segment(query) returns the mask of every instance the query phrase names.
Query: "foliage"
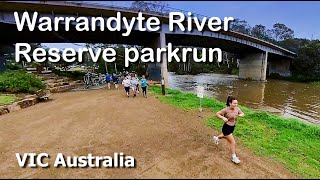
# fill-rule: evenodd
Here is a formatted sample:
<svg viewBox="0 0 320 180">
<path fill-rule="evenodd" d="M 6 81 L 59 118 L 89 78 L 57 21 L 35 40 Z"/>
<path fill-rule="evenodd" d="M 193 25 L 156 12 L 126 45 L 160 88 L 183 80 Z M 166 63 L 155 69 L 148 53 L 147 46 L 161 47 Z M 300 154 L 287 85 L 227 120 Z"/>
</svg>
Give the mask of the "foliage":
<svg viewBox="0 0 320 180">
<path fill-rule="evenodd" d="M 287 39 L 291 39 L 294 38 L 294 31 L 285 25 L 280 23 L 277 23 L 273 25 L 273 27 L 272 31 L 274 36 L 273 38 L 277 41 L 282 41 Z"/>
<path fill-rule="evenodd" d="M 9 70 L 18 70 L 22 69 L 22 66 L 18 64 L 11 63 L 7 63 L 9 64 L 6 64 L 6 69 Z"/>
<path fill-rule="evenodd" d="M 167 7 L 168 7 L 168 3 L 164 1 L 154 1 L 150 2 L 146 1 L 133 1 L 131 7 L 132 9 L 137 10 L 144 11 L 155 12 L 164 13 L 168 13 L 169 11 Z"/>
<path fill-rule="evenodd" d="M 297 38 L 293 38 L 295 39 L 287 39 L 283 41 L 279 42 L 283 47 L 296 53 L 297 57 L 292 60 L 291 67 L 291 73 L 292 73 L 291 77 L 282 77 L 278 74 L 272 74 L 268 77 L 270 78 L 288 80 L 292 81 L 307 82 L 320 81 L 320 49 L 319 51 L 320 45 L 320 41 L 318 40 L 312 40 Z"/>
<path fill-rule="evenodd" d="M 60 76 L 67 77 L 74 80 L 82 80 L 84 76 L 86 73 L 87 72 L 75 71 L 61 71 L 56 69 L 55 68 L 52 72 L 57 75 Z"/>
<path fill-rule="evenodd" d="M 247 21 L 238 19 L 237 18 L 235 19 L 230 24 L 230 28 L 231 30 L 245 34 L 250 34 L 251 30 L 251 26 L 249 25 Z"/>
<path fill-rule="evenodd" d="M 297 54 L 297 58 L 293 59 L 292 64 L 292 74 L 293 74 L 292 78 L 299 81 L 319 81 L 320 79 L 320 42 L 319 40 L 315 40 L 307 42 L 303 40 L 302 40 L 299 45 Z"/>
<path fill-rule="evenodd" d="M 17 92 L 26 93 L 35 93 L 37 90 L 45 88 L 45 84 L 38 78 L 33 74 L 29 74 L 24 71 L 19 70 L 21 71 L 7 71 L 1 74 L 0 75 L 0 91 L 2 92 L 19 93 Z"/>
</svg>

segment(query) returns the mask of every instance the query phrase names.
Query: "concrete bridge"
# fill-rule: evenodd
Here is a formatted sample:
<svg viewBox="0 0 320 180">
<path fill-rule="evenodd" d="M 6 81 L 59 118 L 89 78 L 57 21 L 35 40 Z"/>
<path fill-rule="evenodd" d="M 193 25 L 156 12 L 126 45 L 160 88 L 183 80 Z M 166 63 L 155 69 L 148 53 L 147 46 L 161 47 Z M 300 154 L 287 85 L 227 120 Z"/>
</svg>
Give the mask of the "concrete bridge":
<svg viewBox="0 0 320 180">
<path fill-rule="evenodd" d="M 123 37 L 122 32 L 100 31 L 88 31 L 80 32 L 76 31 L 74 27 L 70 27 L 70 31 L 66 31 L 62 27 L 60 32 L 42 32 L 37 29 L 31 31 L 24 29 L 21 33 L 17 29 L 13 12 L 17 11 L 21 14 L 26 11 L 31 12 L 37 11 L 40 17 L 45 16 L 52 18 L 59 16 L 60 17 L 74 16 L 99 17 L 107 18 L 116 16 L 116 12 L 121 12 L 121 15 L 127 17 L 137 17 L 138 12 L 127 8 L 76 3 L 52 1 L 31 1 L 27 2 L 13 1 L 2 1 L 0 4 L 0 53 L 3 53 L 5 48 L 12 46 L 15 43 L 60 43 L 64 42 L 75 43 L 98 43 L 119 44 L 138 45 L 156 48 L 164 48 L 169 42 L 176 46 L 186 46 L 208 48 L 219 48 L 224 51 L 238 54 L 240 56 L 239 73 L 239 78 L 244 79 L 250 79 L 260 81 L 266 81 L 267 69 L 269 73 L 278 73 L 282 75 L 290 75 L 290 64 L 291 60 L 295 55 L 295 53 L 270 43 L 238 32 L 228 31 L 212 32 L 206 26 L 204 31 L 200 31 L 184 32 L 179 29 L 175 31 L 171 32 L 168 25 L 169 17 L 163 14 L 157 13 L 143 12 L 144 16 L 149 17 L 153 16 L 158 17 L 161 22 L 161 29 L 157 32 L 139 31 L 136 26 L 130 35 L 131 36 Z M 164 55 L 161 64 L 151 63 L 148 68 L 150 79 L 159 80 L 161 74 L 167 83 L 167 63 L 166 58 Z"/>
</svg>

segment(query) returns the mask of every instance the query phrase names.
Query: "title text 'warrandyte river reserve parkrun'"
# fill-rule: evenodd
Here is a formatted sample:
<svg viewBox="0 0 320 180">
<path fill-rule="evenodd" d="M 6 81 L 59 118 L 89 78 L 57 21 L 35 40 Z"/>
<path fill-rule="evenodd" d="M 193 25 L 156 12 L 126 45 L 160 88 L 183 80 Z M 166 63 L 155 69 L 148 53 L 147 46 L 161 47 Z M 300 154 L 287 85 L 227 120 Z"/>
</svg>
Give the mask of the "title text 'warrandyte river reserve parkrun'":
<svg viewBox="0 0 320 180">
<path fill-rule="evenodd" d="M 156 17 L 144 17 L 140 11 L 137 17 L 132 17 L 130 20 L 126 17 L 122 17 L 120 12 L 117 12 L 116 17 L 110 17 L 106 19 L 102 17 L 54 17 L 54 21 L 49 17 L 45 17 L 43 16 L 39 18 L 39 14 L 35 12 L 31 15 L 27 12 L 22 13 L 21 17 L 16 11 L 14 15 L 18 31 L 23 31 L 25 27 L 28 27 L 29 31 L 33 31 L 37 27 L 39 31 L 59 31 L 60 26 L 58 25 L 64 24 L 65 31 L 69 31 L 71 25 L 75 22 L 75 29 L 80 32 L 83 31 L 106 31 L 119 31 L 126 30 L 122 34 L 122 36 L 129 36 L 132 31 L 135 27 L 138 27 L 139 31 L 159 31 L 161 27 L 161 21 Z M 220 48 L 202 48 L 201 54 L 203 55 L 199 59 L 199 53 L 197 48 L 173 48 L 171 43 L 168 43 L 167 48 L 156 48 L 156 54 L 152 48 L 143 48 L 140 53 L 136 48 L 125 48 L 125 67 L 128 67 L 130 63 L 137 62 L 140 56 L 142 62 L 161 62 L 162 53 L 166 53 L 168 62 L 176 61 L 179 62 L 186 62 L 187 60 L 188 53 L 192 53 L 195 62 L 213 62 L 222 62 L 222 52 Z M 171 12 L 169 15 L 169 31 L 173 31 L 177 30 L 175 27 L 179 28 L 183 32 L 188 31 L 192 31 L 195 26 L 198 31 L 203 31 L 206 25 L 212 32 L 220 31 L 221 30 L 228 31 L 230 22 L 235 19 L 232 17 L 225 17 L 223 22 L 219 17 L 204 18 L 200 20 L 189 12 L 187 16 L 180 12 Z M 78 57 L 76 58 L 77 52 L 71 48 L 65 48 L 62 53 L 62 59 L 67 62 L 82 62 L 83 52 L 88 52 L 95 63 L 100 56 L 107 62 L 115 62 L 116 51 L 112 48 L 107 48 L 102 51 L 100 47 L 94 52 L 89 48 L 78 48 Z M 32 53 L 34 61 L 41 63 L 47 60 L 51 62 L 58 62 L 61 58 L 59 49 L 55 48 L 50 48 L 48 52 L 41 48 L 36 48 Z M 21 54 L 30 63 L 32 59 L 30 56 L 31 46 L 26 43 L 16 43 L 16 62 L 20 62 Z M 178 54 L 181 50 L 182 55 L 181 60 Z M 186 26 L 183 22 L 187 22 Z"/>
</svg>

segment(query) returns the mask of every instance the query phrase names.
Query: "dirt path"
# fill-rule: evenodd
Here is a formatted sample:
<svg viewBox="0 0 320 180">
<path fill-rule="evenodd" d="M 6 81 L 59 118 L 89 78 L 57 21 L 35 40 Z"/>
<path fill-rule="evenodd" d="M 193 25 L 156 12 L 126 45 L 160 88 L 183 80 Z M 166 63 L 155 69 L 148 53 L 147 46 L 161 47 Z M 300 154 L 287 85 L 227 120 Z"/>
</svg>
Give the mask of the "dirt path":
<svg viewBox="0 0 320 180">
<path fill-rule="evenodd" d="M 204 125 L 197 112 L 186 112 L 159 102 L 155 97 L 144 98 L 140 95 L 135 98 L 127 98 L 122 90 L 110 90 L 102 89 L 92 91 L 70 92 L 59 94 L 54 94 L 51 102 L 43 103 L 12 113 L 0 116 L 0 163 L 0 178 L 7 178 L 296 178 L 287 169 L 275 162 L 255 155 L 241 146 L 238 155 L 242 161 L 240 165 L 233 164 L 229 158 L 229 150 L 226 142 L 222 141 L 218 146 L 212 142 L 212 135 L 217 132 Z M 114 152 L 122 152 L 135 158 L 136 162 L 136 168 L 129 169 L 113 168 L 53 168 L 53 162 L 58 152 L 66 155 L 79 156 L 91 153 L 95 156 L 113 156 Z M 52 167 L 48 168 L 20 168 L 15 157 L 16 152 L 22 153 L 31 152 L 39 153 L 44 152 L 50 154 Z"/>
</svg>

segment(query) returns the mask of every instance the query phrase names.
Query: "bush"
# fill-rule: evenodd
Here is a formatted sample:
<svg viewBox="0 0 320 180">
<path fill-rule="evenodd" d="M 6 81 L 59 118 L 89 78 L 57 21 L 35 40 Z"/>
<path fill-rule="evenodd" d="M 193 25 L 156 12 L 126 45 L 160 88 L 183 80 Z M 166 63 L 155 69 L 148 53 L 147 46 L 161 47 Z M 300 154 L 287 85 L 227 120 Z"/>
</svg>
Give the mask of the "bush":
<svg viewBox="0 0 320 180">
<path fill-rule="evenodd" d="M 25 71 L 7 71 L 1 74 L 0 75 L 0 91 L 2 92 L 19 93 L 17 92 L 24 93 L 35 93 L 37 90 L 45 88 L 45 84 L 38 78 L 35 75 L 26 73 Z"/>
<path fill-rule="evenodd" d="M 85 72 L 77 71 L 61 71 L 56 69 L 55 68 L 52 72 L 57 75 L 60 76 L 67 77 L 74 80 L 82 80 L 85 74 L 86 74 Z"/>
<path fill-rule="evenodd" d="M 15 64 L 7 64 L 6 67 L 6 69 L 11 70 L 19 70 L 23 68 L 19 65 Z"/>
</svg>

